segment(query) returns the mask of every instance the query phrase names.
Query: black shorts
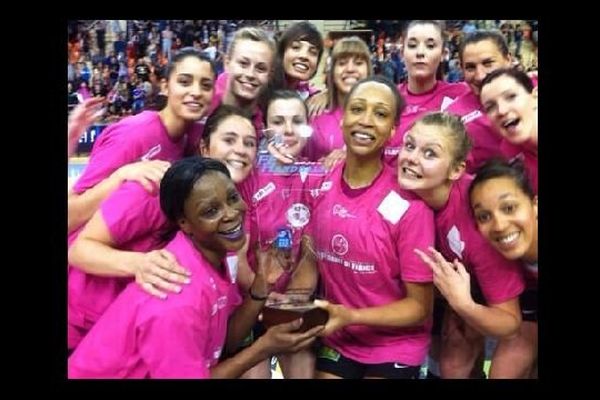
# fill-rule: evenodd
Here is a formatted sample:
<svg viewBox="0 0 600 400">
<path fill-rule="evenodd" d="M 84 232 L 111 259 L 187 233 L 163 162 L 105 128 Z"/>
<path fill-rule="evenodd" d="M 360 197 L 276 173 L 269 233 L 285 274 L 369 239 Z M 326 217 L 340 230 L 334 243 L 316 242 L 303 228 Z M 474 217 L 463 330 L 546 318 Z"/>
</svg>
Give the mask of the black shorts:
<svg viewBox="0 0 600 400">
<path fill-rule="evenodd" d="M 522 320 L 525 321 L 537 322 L 537 303 L 538 299 L 537 288 L 528 288 L 519 296 L 519 300 L 521 311 Z"/>
<path fill-rule="evenodd" d="M 345 379 L 361 379 L 367 377 L 374 377 L 392 379 L 417 379 L 420 371 L 420 366 L 410 366 L 405 364 L 392 362 L 377 364 L 365 364 L 355 361 L 344 356 L 328 346 L 321 344 L 318 349 L 316 363 L 316 370 L 329 373 Z"/>
</svg>

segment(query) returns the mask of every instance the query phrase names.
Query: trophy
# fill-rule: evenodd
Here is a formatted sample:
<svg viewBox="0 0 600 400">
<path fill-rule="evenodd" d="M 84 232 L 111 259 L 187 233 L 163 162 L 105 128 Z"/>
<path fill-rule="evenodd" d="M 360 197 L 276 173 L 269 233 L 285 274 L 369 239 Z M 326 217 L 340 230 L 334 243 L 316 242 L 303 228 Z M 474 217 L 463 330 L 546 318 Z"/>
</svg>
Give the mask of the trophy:
<svg viewBox="0 0 600 400">
<path fill-rule="evenodd" d="M 283 294 L 279 294 L 268 299 L 262 311 L 262 322 L 266 328 L 295 320 L 301 317 L 303 320 L 301 327 L 297 331 L 304 332 L 318 325 L 324 325 L 327 323 L 329 316 L 327 311 L 314 305 L 310 291 L 300 290 L 291 290 Z"/>
</svg>

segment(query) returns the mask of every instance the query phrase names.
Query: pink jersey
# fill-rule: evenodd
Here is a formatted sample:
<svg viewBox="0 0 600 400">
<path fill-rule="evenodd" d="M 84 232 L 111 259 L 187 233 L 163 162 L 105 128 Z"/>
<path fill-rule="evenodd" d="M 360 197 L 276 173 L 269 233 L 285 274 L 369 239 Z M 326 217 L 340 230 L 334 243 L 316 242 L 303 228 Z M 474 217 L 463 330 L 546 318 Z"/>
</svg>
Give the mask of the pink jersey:
<svg viewBox="0 0 600 400">
<path fill-rule="evenodd" d="M 210 378 L 210 368 L 217 364 L 226 339 L 228 319 L 241 301 L 235 285 L 231 281 L 226 271 L 219 272 L 201 255 L 188 237 L 181 231 L 165 248 L 176 256 L 178 263 L 190 270 L 193 278 L 180 294 L 170 296 L 164 301 L 146 293 L 134 282 L 130 283 L 97 323 L 68 360 L 68 378 Z"/>
<path fill-rule="evenodd" d="M 538 192 L 538 161 L 537 152 L 534 153 L 531 149 L 524 148 L 524 147 L 515 145 L 504 139 L 503 139 L 500 145 L 500 149 L 505 158 L 509 160 L 513 159 L 517 157 L 523 161 L 530 183 L 536 195 Z"/>
<path fill-rule="evenodd" d="M 288 229 L 292 235 L 292 254 L 297 257 L 302 234 L 311 217 L 310 205 L 311 201 L 309 197 L 319 186 L 321 178 L 327 173 L 321 163 L 311 163 L 299 162 L 289 165 L 281 165 L 269 154 L 260 154 L 258 158 L 255 173 L 250 177 L 253 181 L 252 186 L 255 190 L 252 196 L 250 211 L 247 215 L 251 236 L 249 247 L 248 258 L 250 267 L 255 271 L 257 267 L 254 252 L 257 242 L 263 247 L 274 240 L 280 229 Z M 284 292 L 289 277 L 286 273 L 274 286 L 273 291 Z"/>
<path fill-rule="evenodd" d="M 405 282 L 432 283 L 432 271 L 414 252 L 414 248 L 426 248 L 434 244 L 434 228 L 433 213 L 424 202 L 399 187 L 393 170 L 387 165 L 368 188 L 352 189 L 341 178 L 346 162 L 341 162 L 325 177 L 320 188 L 320 195 L 316 200 L 309 230 L 314 239 L 324 297 L 329 301 L 352 308 L 376 307 L 398 301 L 406 297 Z M 422 365 L 429 347 L 431 323 L 431 316 L 424 325 L 407 328 L 378 327 L 361 325 L 350 325 L 321 340 L 348 358 L 367 364 L 391 362 L 399 362 L 414 366 Z"/>
<path fill-rule="evenodd" d="M 167 222 L 160 208 L 159 197 L 148 193 L 138 182 L 125 182 L 101 204 L 100 211 L 117 249 L 142 252 L 146 252 L 159 248 L 162 243 L 158 236 L 160 229 L 164 227 Z M 106 277 L 88 274 L 73 266 L 69 265 L 68 270 L 68 348 L 75 348 L 81 339 L 100 317 L 119 294 L 133 278 Z"/>
<path fill-rule="evenodd" d="M 188 137 L 186 133 L 180 140 L 174 141 L 169 137 L 167 130 L 156 111 L 145 111 L 134 116 L 128 117 L 106 128 L 95 143 L 86 168 L 73 187 L 75 193 L 80 194 L 97 184 L 109 176 L 121 166 L 143 160 L 156 160 L 175 161 L 183 157 Z M 197 136 L 200 126 L 195 122 L 188 131 L 189 136 Z"/>
<path fill-rule="evenodd" d="M 313 129 L 313 133 L 306 145 L 305 152 L 309 160 L 316 161 L 323 157 L 328 155 L 333 150 L 343 148 L 345 144 L 340 124 L 343 114 L 343 110 L 341 106 L 332 111 L 327 111 L 311 120 L 311 125 Z"/>
<path fill-rule="evenodd" d="M 470 209 L 468 189 L 473 179 L 472 175 L 464 175 L 460 180 L 453 184 L 448 201 L 444 207 L 435 213 L 436 233 L 436 247 L 448 261 L 457 259 L 463 263 L 468 270 L 472 271 L 480 286 L 488 304 L 499 304 L 519 296 L 525 287 L 521 266 L 519 262 L 506 260 L 479 232 Z"/>
<path fill-rule="evenodd" d="M 402 146 L 404 135 L 409 128 L 416 120 L 427 112 L 438 111 L 443 111 L 457 98 L 465 93 L 469 90 L 468 86 L 464 83 L 449 83 L 442 81 L 437 81 L 436 85 L 428 92 L 417 94 L 410 93 L 408 89 L 408 83 L 403 83 L 398 85 L 398 90 L 405 101 L 406 105 L 400 117 L 399 123 L 396 127 L 395 132 L 386 145 L 385 154 L 385 159 L 387 163 L 395 169 L 397 164 L 396 160 L 399 152 Z"/>
<path fill-rule="evenodd" d="M 487 160 L 491 158 L 501 156 L 500 145 L 502 138 L 486 115 L 478 97 L 471 90 L 458 98 L 445 111 L 460 116 L 472 144 L 471 150 L 467 158 L 467 173 L 473 173 Z"/>
</svg>

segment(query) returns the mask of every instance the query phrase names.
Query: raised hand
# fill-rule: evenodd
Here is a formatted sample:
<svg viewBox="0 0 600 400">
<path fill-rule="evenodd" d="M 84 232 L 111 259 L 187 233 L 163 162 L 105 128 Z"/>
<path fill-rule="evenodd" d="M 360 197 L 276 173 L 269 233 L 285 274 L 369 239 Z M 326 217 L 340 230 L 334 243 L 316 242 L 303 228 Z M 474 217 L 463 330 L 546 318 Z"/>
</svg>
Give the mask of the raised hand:
<svg viewBox="0 0 600 400">
<path fill-rule="evenodd" d="M 328 91 L 326 90 L 313 95 L 305 100 L 309 113 L 309 118 L 313 118 L 323 113 L 326 109 L 328 105 Z"/>
<path fill-rule="evenodd" d="M 101 107 L 105 100 L 103 97 L 94 97 L 85 100 L 77 105 L 71 112 L 69 115 L 68 124 L 68 156 L 72 154 L 76 147 L 79 139 L 89 126 L 91 126 L 96 120 L 102 116 L 103 110 Z"/>
<path fill-rule="evenodd" d="M 446 260 L 443 255 L 433 248 L 429 246 L 430 256 L 418 249 L 414 249 L 415 253 L 432 269 L 434 277 L 434 284 L 451 305 L 454 307 L 466 304 L 472 301 L 470 290 L 470 276 L 463 264 L 456 259 L 451 263 Z"/>
</svg>

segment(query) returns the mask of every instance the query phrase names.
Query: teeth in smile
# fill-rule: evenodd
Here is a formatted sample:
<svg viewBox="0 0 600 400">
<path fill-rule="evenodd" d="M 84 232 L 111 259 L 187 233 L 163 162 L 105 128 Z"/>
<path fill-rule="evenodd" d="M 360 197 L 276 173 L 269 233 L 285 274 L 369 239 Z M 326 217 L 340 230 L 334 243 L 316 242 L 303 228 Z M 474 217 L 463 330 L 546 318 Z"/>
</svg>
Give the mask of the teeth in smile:
<svg viewBox="0 0 600 400">
<path fill-rule="evenodd" d="M 353 134 L 353 136 L 359 139 L 368 140 L 374 140 L 374 137 L 368 134 L 359 132 L 357 132 Z"/>
<path fill-rule="evenodd" d="M 417 178 L 421 178 L 421 175 L 419 174 L 413 170 L 409 168 L 405 167 L 403 167 L 403 173 L 406 175 Z"/>
<path fill-rule="evenodd" d="M 514 233 L 508 235 L 504 237 L 498 239 L 499 242 L 503 244 L 508 244 L 516 240 L 519 234 L 518 232 L 514 232 Z"/>
<path fill-rule="evenodd" d="M 246 164 L 246 163 L 236 160 L 229 160 L 228 159 L 227 164 L 234 168 L 239 169 L 245 168 Z"/>
<path fill-rule="evenodd" d="M 308 71 L 310 69 L 304 64 L 295 63 L 294 66 L 295 68 L 303 71 L 304 72 Z"/>
<path fill-rule="evenodd" d="M 228 231 L 225 231 L 221 232 L 221 233 L 229 235 L 230 234 L 236 233 L 240 231 L 241 229 L 241 224 L 239 225 L 233 229 Z"/>
</svg>

